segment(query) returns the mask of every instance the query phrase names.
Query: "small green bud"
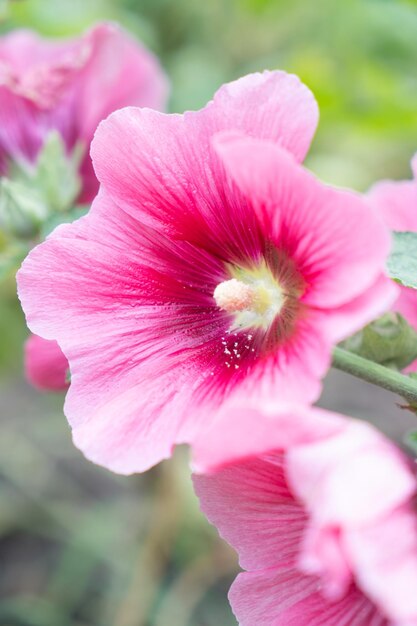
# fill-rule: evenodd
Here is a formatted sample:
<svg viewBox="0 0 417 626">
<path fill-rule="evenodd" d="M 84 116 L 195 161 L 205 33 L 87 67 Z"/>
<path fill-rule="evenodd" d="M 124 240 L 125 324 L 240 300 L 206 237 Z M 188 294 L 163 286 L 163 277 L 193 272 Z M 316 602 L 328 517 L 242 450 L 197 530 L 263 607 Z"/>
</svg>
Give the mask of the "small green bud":
<svg viewBox="0 0 417 626">
<path fill-rule="evenodd" d="M 391 312 L 384 315 L 368 325 L 363 329 L 343 342 L 342 346 L 347 350 L 377 363 L 396 369 L 403 369 L 417 358 L 417 333 L 400 314 Z"/>
</svg>

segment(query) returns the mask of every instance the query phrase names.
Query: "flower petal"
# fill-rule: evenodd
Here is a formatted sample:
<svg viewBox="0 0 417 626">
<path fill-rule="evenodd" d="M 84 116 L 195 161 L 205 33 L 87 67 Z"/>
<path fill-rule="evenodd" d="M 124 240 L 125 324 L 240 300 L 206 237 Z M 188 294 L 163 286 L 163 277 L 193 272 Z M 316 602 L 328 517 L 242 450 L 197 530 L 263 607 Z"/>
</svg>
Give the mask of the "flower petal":
<svg viewBox="0 0 417 626">
<path fill-rule="evenodd" d="M 306 446 L 294 446 L 288 453 L 288 478 L 295 493 L 303 500 L 315 519 L 323 524 L 362 525 L 375 520 L 403 502 L 414 494 L 416 487 L 414 478 L 401 452 L 372 427 L 352 419 L 340 435 Z"/>
<path fill-rule="evenodd" d="M 46 340 L 36 335 L 32 335 L 25 343 L 25 372 L 27 380 L 36 388 L 43 391 L 61 391 L 68 388 L 68 383 L 66 378 L 68 369 L 68 361 L 55 341 Z"/>
<path fill-rule="evenodd" d="M 221 534 L 239 553 L 241 567 L 255 569 L 274 566 L 283 563 L 293 564 L 297 558 L 300 540 L 306 523 L 306 515 L 289 490 L 285 478 L 282 454 L 277 454 L 267 459 L 252 459 L 238 465 L 233 465 L 207 477 L 203 475 L 194 477 L 194 486 L 201 503 L 202 510 L 212 524 L 217 526 Z"/>
<path fill-rule="evenodd" d="M 188 233 L 201 231 L 201 222 L 210 219 L 212 225 L 219 222 L 223 202 L 222 191 L 223 173 L 210 148 L 210 137 L 219 130 L 234 129 L 276 141 L 291 151 L 301 160 L 308 148 L 317 122 L 317 106 L 311 93 L 296 77 L 282 72 L 266 72 L 262 74 L 250 75 L 222 87 L 211 102 L 202 110 L 181 115 L 164 116 L 149 110 L 128 108 L 113 114 L 99 126 L 91 150 L 95 170 L 99 180 L 125 210 L 141 210 L 147 219 L 152 216 L 162 223 L 167 223 Z M 224 211 L 222 217 L 228 219 L 228 212 Z M 227 225 L 234 231 L 232 223 Z"/>
<path fill-rule="evenodd" d="M 348 337 L 358 330 L 374 320 L 385 312 L 391 309 L 398 296 L 400 290 L 396 284 L 390 279 L 383 275 L 380 275 L 376 282 L 363 293 L 348 303 L 339 307 L 334 308 L 329 311 L 323 311 L 322 319 L 323 325 L 323 329 L 330 338 L 332 342 L 336 343 Z"/>
<path fill-rule="evenodd" d="M 417 517 L 414 507 L 407 503 L 373 525 L 360 529 L 347 530 L 344 534 L 343 541 L 344 547 L 357 572 L 357 578 L 361 587 L 374 602 L 382 608 L 396 623 L 413 624 L 417 623 L 417 597 L 415 592 L 417 576 Z"/>
<path fill-rule="evenodd" d="M 271 142 L 233 135 L 225 133 L 215 136 L 214 145 L 230 176 L 253 205 L 277 245 L 295 262 L 306 283 L 306 292 L 302 299 L 305 304 L 322 308 L 340 306 L 359 294 L 374 283 L 383 269 L 390 245 L 389 232 L 373 210 L 358 196 L 350 192 L 331 188 L 322 184 L 295 162 L 292 156 Z"/>
<path fill-rule="evenodd" d="M 353 587 L 346 596 L 337 602 L 329 602 L 323 598 L 317 581 L 314 577 L 304 576 L 293 569 L 271 569 L 240 574 L 232 586 L 229 596 L 233 610 L 241 626 L 300 626 L 304 624 L 311 626 L 388 626 L 386 619 L 379 613 L 375 606 Z"/>
<path fill-rule="evenodd" d="M 368 192 L 367 196 L 370 203 L 380 212 L 390 229 L 396 231 L 417 231 L 417 180 L 397 181 L 383 180 L 372 186 Z"/>
</svg>

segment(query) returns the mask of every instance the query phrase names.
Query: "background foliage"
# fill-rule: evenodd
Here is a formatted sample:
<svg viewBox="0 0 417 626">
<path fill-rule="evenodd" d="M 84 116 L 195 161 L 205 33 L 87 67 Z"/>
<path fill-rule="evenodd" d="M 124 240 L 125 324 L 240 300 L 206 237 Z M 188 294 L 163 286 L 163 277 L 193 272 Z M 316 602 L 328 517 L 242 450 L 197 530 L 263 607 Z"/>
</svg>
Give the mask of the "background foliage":
<svg viewBox="0 0 417 626">
<path fill-rule="evenodd" d="M 186 451 L 180 451 L 172 461 L 141 477 L 120 478 L 90 464 L 72 447 L 69 430 L 62 414 L 62 397 L 39 396 L 24 383 L 21 372 L 21 347 L 27 331 L 16 299 L 13 279 L 0 285 L 0 626 L 228 626 L 234 624 L 224 596 L 237 568 L 234 556 L 202 519 L 192 493 L 187 468 Z M 118 21 L 149 45 L 160 57 L 172 81 L 171 111 L 202 107 L 221 83 L 253 70 L 280 68 L 297 73 L 318 97 L 322 120 L 307 164 L 326 181 L 363 190 L 380 177 L 409 177 L 409 159 L 417 148 L 417 3 L 410 0 L 351 0 L 342 3 L 331 0 L 259 0 L 69 0 L 0 0 L 1 32 L 20 27 L 33 28 L 50 37 L 77 34 L 96 20 L 109 19 Z M 369 411 L 367 389 L 358 383 L 343 382 L 333 375 L 322 403 L 353 414 Z M 395 436 L 397 420 L 411 425 L 412 418 L 403 413 L 383 416 L 386 431 Z M 374 419 L 387 411 L 384 394 L 372 391 Z"/>
</svg>

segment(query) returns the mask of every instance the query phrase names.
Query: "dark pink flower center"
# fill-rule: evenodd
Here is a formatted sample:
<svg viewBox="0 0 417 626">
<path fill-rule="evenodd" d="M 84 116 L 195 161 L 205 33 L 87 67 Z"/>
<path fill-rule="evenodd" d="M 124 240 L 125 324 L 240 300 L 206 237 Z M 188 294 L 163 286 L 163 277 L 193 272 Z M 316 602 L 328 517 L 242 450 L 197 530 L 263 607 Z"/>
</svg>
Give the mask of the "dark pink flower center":
<svg viewBox="0 0 417 626">
<path fill-rule="evenodd" d="M 206 371 L 209 377 L 215 377 L 217 390 L 219 379 L 225 393 L 229 385 L 242 380 L 255 363 L 277 352 L 280 346 L 291 339 L 296 330 L 297 321 L 302 313 L 303 306 L 300 299 L 305 289 L 305 282 L 291 259 L 272 244 L 268 244 L 260 261 L 256 263 L 252 262 L 246 266 L 226 263 L 225 270 L 225 279 L 217 284 L 213 292 L 213 300 L 218 312 L 221 332 L 221 336 L 216 340 L 210 341 L 203 352 Z"/>
<path fill-rule="evenodd" d="M 229 332 L 249 331 L 258 334 L 260 341 L 272 349 L 281 342 L 289 338 L 293 331 L 298 313 L 301 307 L 299 299 L 304 290 L 304 282 L 292 261 L 270 244 L 267 250 L 267 255 L 260 262 L 249 267 L 240 267 L 233 265 L 227 265 L 226 271 L 230 277 L 216 286 L 213 295 L 215 302 L 220 309 L 230 315 Z"/>
</svg>

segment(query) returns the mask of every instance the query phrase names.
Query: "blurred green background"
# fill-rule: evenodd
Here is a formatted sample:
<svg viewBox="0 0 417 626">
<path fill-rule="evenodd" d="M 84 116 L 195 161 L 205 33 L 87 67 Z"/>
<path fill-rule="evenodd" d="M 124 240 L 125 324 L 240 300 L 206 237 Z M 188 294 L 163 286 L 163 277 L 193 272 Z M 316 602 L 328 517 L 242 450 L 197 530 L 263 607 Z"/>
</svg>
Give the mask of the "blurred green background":
<svg viewBox="0 0 417 626">
<path fill-rule="evenodd" d="M 71 445 L 70 433 L 62 413 L 62 397 L 40 395 L 28 387 L 22 378 L 21 349 L 27 331 L 15 296 L 14 280 L 0 284 L 0 626 L 230 626 L 235 623 L 227 604 L 226 591 L 237 570 L 235 557 L 202 518 L 190 486 L 186 450 L 180 450 L 172 460 L 141 477 L 120 478 L 88 463 Z M 280 68 L 297 73 L 316 95 L 321 111 L 320 125 L 307 164 L 326 181 L 363 190 L 380 177 L 409 177 L 409 159 L 417 148 L 417 3 L 410 0 L 205 0 L 15 0 L 11 2 L 0 0 L 1 32 L 28 26 L 52 37 L 78 34 L 96 20 L 108 19 L 120 22 L 159 55 L 172 82 L 171 111 L 202 107 L 221 83 L 253 70 Z M 390 413 L 383 392 L 372 393 L 372 404 L 368 388 L 333 375 L 325 391 L 323 404 L 358 415 L 367 410 L 374 420 L 383 419 L 384 428 L 394 436 L 412 424 L 411 416 Z"/>
</svg>

